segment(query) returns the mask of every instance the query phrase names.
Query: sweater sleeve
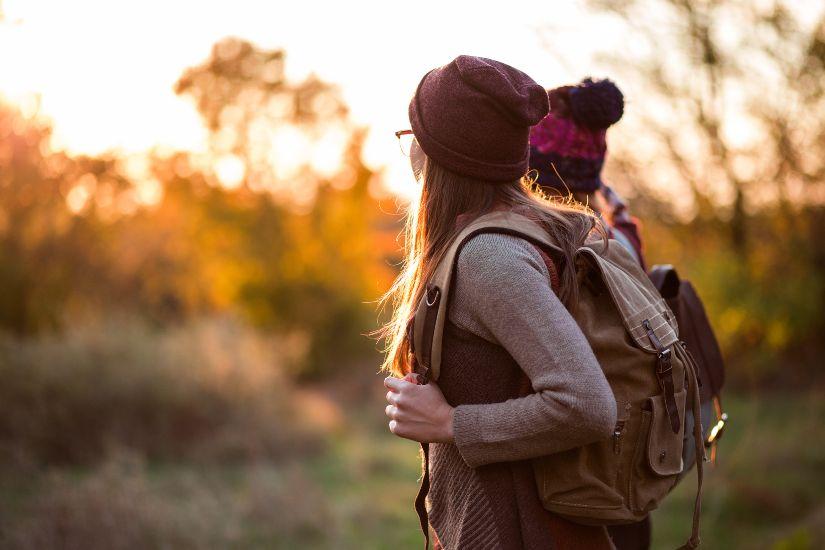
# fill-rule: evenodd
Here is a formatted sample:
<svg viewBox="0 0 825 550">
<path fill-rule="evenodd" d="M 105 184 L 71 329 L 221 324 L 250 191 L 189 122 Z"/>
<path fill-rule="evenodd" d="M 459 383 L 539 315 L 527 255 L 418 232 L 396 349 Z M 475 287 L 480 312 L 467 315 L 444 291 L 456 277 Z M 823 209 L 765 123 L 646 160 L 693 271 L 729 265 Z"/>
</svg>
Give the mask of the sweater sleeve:
<svg viewBox="0 0 825 550">
<path fill-rule="evenodd" d="M 616 420 L 616 403 L 610 387 L 585 337 L 572 317 L 551 289 L 547 269 L 538 253 L 527 241 L 507 235 L 483 234 L 472 239 L 464 246 L 457 263 L 456 284 L 449 311 L 451 322 L 505 348 L 529 377 L 534 393 L 501 403 L 457 406 L 454 415 L 455 442 L 464 461 L 471 467 L 497 462 L 520 460 L 555 453 L 609 437 Z"/>
</svg>

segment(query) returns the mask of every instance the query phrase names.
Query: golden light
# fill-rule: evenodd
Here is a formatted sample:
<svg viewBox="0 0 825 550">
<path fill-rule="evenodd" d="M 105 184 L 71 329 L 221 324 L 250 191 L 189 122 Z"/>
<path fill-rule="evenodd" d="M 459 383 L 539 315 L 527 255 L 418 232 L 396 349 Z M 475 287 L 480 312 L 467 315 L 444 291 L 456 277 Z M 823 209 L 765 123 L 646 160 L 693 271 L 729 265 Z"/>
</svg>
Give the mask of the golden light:
<svg viewBox="0 0 825 550">
<path fill-rule="evenodd" d="M 220 156 L 214 163 L 213 169 L 218 180 L 221 186 L 226 189 L 237 189 L 243 182 L 246 175 L 246 168 L 242 159 L 235 155 L 229 154 Z"/>
<path fill-rule="evenodd" d="M 70 211 L 75 214 L 79 214 L 85 207 L 89 201 L 91 194 L 88 188 L 83 185 L 76 185 L 67 193 L 66 200 L 67 205 Z"/>
<path fill-rule="evenodd" d="M 314 170 L 324 177 L 332 177 L 340 170 L 343 151 L 346 144 L 346 135 L 344 131 L 340 129 L 333 129 L 328 131 L 314 144 L 311 154 L 311 164 Z"/>
<path fill-rule="evenodd" d="M 147 206 L 151 206 L 159 203 L 163 196 L 163 188 L 160 182 L 155 179 L 147 179 L 136 184 L 135 189 L 135 196 L 137 201 L 141 204 Z"/>
<path fill-rule="evenodd" d="M 271 147 L 269 157 L 275 168 L 275 173 L 279 180 L 287 180 L 295 178 L 303 164 L 307 163 L 310 158 L 312 145 L 307 135 L 294 126 L 285 126 L 275 130 L 272 142 L 268 145 Z"/>
<path fill-rule="evenodd" d="M 514 10 L 496 10 L 496 16 L 473 16 L 472 24 L 455 26 L 453 18 L 466 15 L 466 5 L 458 2 L 450 5 L 422 0 L 417 10 L 399 10 L 392 4 L 376 4 L 370 8 L 373 16 L 341 26 L 340 22 L 352 15 L 352 6 L 335 2 L 324 6 L 326 17 L 317 19 L 313 3 L 244 3 L 146 0 L 140 3 L 115 3 L 104 0 L 51 1 L 43 0 L 3 0 L 8 24 L 0 24 L 0 92 L 16 101 L 25 94 L 40 94 L 42 112 L 54 121 L 54 143 L 72 153 L 98 154 L 112 149 L 134 154 L 161 146 L 198 153 L 209 151 L 207 134 L 192 102 L 174 95 L 173 84 L 184 69 L 204 58 L 215 41 L 234 34 L 266 48 L 285 48 L 287 77 L 297 81 L 311 74 L 339 86 L 356 124 L 369 128 L 367 165 L 375 171 L 393 165 L 382 184 L 404 195 L 414 195 L 414 184 L 397 152 L 393 131 L 407 126 L 407 102 L 423 72 L 464 52 L 496 57 L 527 70 L 540 81 L 555 82 L 565 79 L 565 68 L 543 49 L 533 27 L 546 18 L 572 14 L 566 3 L 547 11 L 547 16 L 522 17 L 520 13 L 544 13 L 524 5 Z M 275 165 L 279 176 L 292 177 L 306 163 L 323 175 L 331 175 L 339 164 L 339 139 L 334 132 L 317 142 L 304 136 L 280 135 L 262 142 L 262 147 L 276 149 L 278 154 L 256 151 Z M 588 71 L 589 41 L 574 37 L 566 62 Z M 236 161 L 219 161 L 221 185 L 238 185 L 239 171 Z M 428 28 L 428 41 L 398 39 L 418 35 L 421 28 Z M 336 47 L 318 48 L 318 35 Z M 190 20 L 197 13 L 197 23 L 181 28 L 178 22 Z M 380 70 L 371 77 L 364 74 L 366 64 Z M 444 15 L 434 20 L 430 15 L 435 8 Z M 313 32 L 307 32 L 304 22 L 313 20 Z M 83 13 L 94 13 L 96 17 L 78 17 Z M 153 39 L 145 40 L 149 29 Z"/>
</svg>

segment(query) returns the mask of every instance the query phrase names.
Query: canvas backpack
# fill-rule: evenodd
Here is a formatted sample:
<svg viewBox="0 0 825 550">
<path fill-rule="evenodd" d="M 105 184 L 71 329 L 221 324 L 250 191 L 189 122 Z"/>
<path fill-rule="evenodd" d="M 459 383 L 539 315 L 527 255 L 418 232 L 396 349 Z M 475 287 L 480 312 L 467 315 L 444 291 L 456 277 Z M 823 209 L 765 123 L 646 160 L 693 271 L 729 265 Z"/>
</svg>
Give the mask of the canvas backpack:
<svg viewBox="0 0 825 550">
<path fill-rule="evenodd" d="M 577 523 L 601 525 L 631 523 L 644 519 L 675 486 L 684 467 L 682 458 L 687 411 L 692 409 L 694 455 L 703 458 L 697 461 L 697 488 L 691 536 L 683 548 L 696 548 L 699 544 L 699 517 L 703 474 L 704 448 L 699 410 L 699 384 L 695 363 L 679 338 L 676 318 L 649 278 L 624 247 L 615 240 L 588 242 L 574 253 L 579 296 L 571 314 L 589 342 L 615 396 L 618 411 L 615 431 L 608 439 L 533 460 L 536 484 L 544 508 Z M 495 211 L 477 218 L 462 229 L 437 266 L 416 309 L 412 329 L 415 366 L 422 383 L 439 378 L 442 344 L 455 263 L 464 243 L 479 233 L 500 233 L 521 237 L 558 258 L 562 252 L 539 223 L 511 211 Z"/>
</svg>

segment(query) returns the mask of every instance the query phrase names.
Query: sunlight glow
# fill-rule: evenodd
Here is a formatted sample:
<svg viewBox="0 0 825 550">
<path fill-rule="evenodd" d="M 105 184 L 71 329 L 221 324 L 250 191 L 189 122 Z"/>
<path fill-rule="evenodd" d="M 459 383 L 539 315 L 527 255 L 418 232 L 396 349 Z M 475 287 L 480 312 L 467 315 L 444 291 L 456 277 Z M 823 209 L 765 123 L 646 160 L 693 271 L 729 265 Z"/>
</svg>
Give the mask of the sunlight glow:
<svg viewBox="0 0 825 550">
<path fill-rule="evenodd" d="M 423 73 L 463 53 L 492 57 L 519 67 L 547 87 L 575 81 L 586 75 L 603 76 L 610 73 L 604 54 L 619 51 L 640 56 L 642 44 L 606 18 L 586 10 L 584 0 L 550 4 L 536 0 L 515 0 L 489 10 L 467 0 L 446 3 L 424 0 L 400 10 L 396 4 L 369 1 L 305 3 L 264 3 L 248 0 L 207 2 L 147 0 L 141 3 L 100 0 L 4 0 L 5 19 L 0 25 L 0 95 L 24 106 L 27 116 L 37 112 L 54 121 L 53 145 L 77 154 L 97 154 L 109 150 L 132 153 L 161 149 L 209 154 L 208 135 L 193 103 L 174 94 L 173 85 L 185 69 L 206 59 L 213 44 L 226 36 L 239 36 L 267 49 L 286 49 L 286 77 L 296 81 L 312 75 L 339 86 L 355 123 L 368 128 L 363 158 L 370 169 L 384 171 L 384 186 L 406 198 L 417 194 L 404 157 L 398 155 L 393 131 L 409 127 L 407 103 Z M 279 176 L 292 177 L 307 164 L 327 176 L 336 170 L 340 157 L 334 135 L 312 144 L 303 136 L 282 128 L 262 142 L 277 151 L 258 151 L 262 158 L 271 159 Z M 623 128 L 636 128 L 642 121 L 636 108 L 644 94 L 635 81 L 622 81 L 629 108 L 614 136 L 621 137 Z M 749 120 L 727 120 L 723 128 L 726 140 L 746 144 L 756 135 Z M 229 178 L 224 167 L 223 185 L 237 184 L 237 168 Z M 335 47 L 319 47 L 319 39 Z M 799 5 L 816 6 L 814 0 Z"/>
<path fill-rule="evenodd" d="M 55 122 L 54 143 L 73 153 L 97 154 L 111 149 L 134 153 L 159 147 L 207 152 L 206 132 L 192 102 L 174 95 L 171 87 L 184 69 L 205 59 L 214 42 L 228 35 L 240 36 L 266 48 L 286 47 L 286 76 L 296 80 L 312 74 L 339 85 L 356 123 L 369 127 L 367 163 L 373 169 L 390 166 L 385 185 L 405 195 L 414 194 L 412 178 L 406 177 L 403 158 L 399 159 L 393 131 L 408 125 L 406 104 L 423 72 L 464 52 L 495 57 L 523 68 L 537 79 L 553 84 L 573 76 L 557 58 L 543 49 L 533 27 L 562 17 L 574 22 L 580 10 L 570 2 L 550 8 L 543 2 L 520 0 L 510 10 L 466 10 L 466 2 L 445 3 L 423 0 L 413 9 L 398 9 L 397 5 L 373 2 L 323 3 L 324 18 L 315 17 L 319 6 L 310 3 L 210 2 L 149 0 L 137 4 L 102 0 L 5 0 L 3 5 L 8 23 L 0 23 L 0 93 L 16 102 L 27 94 L 38 94 L 42 113 Z M 312 152 L 303 138 L 291 144 L 282 137 L 275 140 L 279 173 L 293 175 L 301 164 L 308 163 L 323 174 L 334 172 L 340 157 L 335 136 L 322 140 Z M 579 70 L 592 70 L 593 42 L 575 32 L 565 59 Z M 421 29 L 427 29 L 428 40 L 414 40 Z M 335 48 L 318 47 L 319 36 Z M 352 18 L 351 14 L 368 12 L 372 17 Z M 312 20 L 312 33 L 304 22 Z M 437 10 L 440 18 L 430 17 Z"/>
<path fill-rule="evenodd" d="M 93 174 L 86 174 L 80 178 L 76 184 L 66 195 L 66 203 L 70 211 L 75 214 L 81 213 L 88 203 L 92 195 L 97 182 Z"/>
<path fill-rule="evenodd" d="M 328 177 L 332 177 L 340 168 L 344 149 L 346 145 L 346 140 L 347 136 L 342 129 L 332 129 L 324 134 L 313 146 L 310 155 L 310 162 L 312 166 L 321 176 Z"/>
<path fill-rule="evenodd" d="M 284 126 L 275 130 L 270 149 L 270 158 L 275 167 L 276 174 L 279 179 L 285 180 L 295 178 L 303 165 L 309 162 L 312 150 L 312 145 L 307 135 L 296 127 L 290 126 Z"/>
<path fill-rule="evenodd" d="M 214 166 L 214 171 L 222 187 L 229 189 L 236 189 L 242 184 L 246 174 L 246 170 L 245 165 L 242 159 L 235 155 L 224 155 L 215 160 Z"/>
<path fill-rule="evenodd" d="M 136 185 L 135 194 L 136 200 L 141 204 L 147 206 L 152 206 L 159 203 L 163 196 L 163 188 L 161 183 L 155 179 L 148 179 L 140 182 Z"/>
</svg>

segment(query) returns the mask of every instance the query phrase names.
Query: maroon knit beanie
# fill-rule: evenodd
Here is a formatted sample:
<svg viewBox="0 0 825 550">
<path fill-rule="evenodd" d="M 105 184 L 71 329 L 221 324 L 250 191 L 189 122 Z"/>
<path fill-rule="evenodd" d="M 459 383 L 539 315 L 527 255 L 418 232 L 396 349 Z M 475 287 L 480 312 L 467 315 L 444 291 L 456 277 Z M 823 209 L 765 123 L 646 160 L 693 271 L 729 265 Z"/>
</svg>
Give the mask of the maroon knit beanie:
<svg viewBox="0 0 825 550">
<path fill-rule="evenodd" d="M 409 106 L 409 116 L 413 132 L 421 148 L 433 160 L 445 168 L 460 175 L 491 181 L 503 182 L 516 180 L 528 171 L 529 149 L 529 130 L 548 113 L 549 105 L 546 91 L 526 74 L 506 64 L 486 58 L 462 55 L 443 67 L 432 70 L 423 77 Z"/>
</svg>

